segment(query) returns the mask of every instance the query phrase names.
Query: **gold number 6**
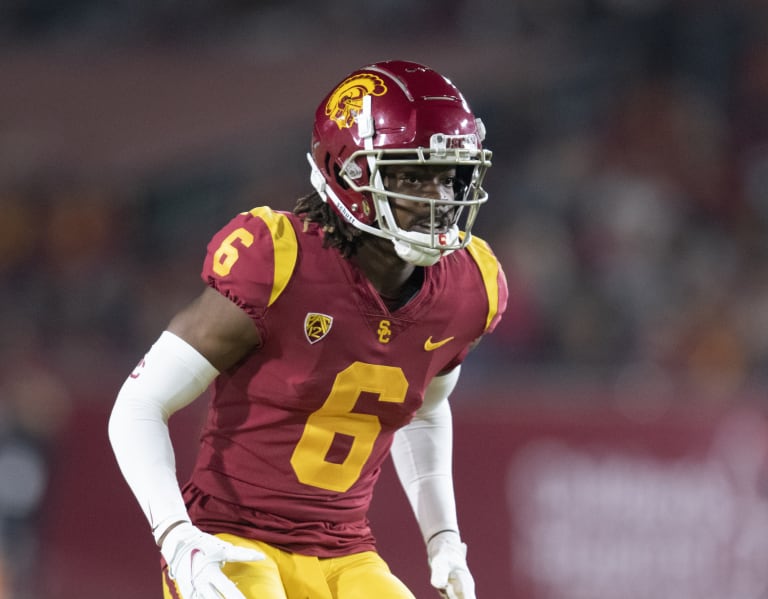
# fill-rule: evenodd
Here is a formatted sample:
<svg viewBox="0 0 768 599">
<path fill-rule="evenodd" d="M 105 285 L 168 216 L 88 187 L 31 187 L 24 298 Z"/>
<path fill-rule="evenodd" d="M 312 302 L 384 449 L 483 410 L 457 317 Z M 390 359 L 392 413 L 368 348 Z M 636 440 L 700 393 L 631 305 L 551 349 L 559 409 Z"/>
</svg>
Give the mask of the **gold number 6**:
<svg viewBox="0 0 768 599">
<path fill-rule="evenodd" d="M 370 455 L 381 428 L 380 419 L 375 415 L 352 412 L 361 393 L 368 392 L 378 394 L 378 401 L 397 403 L 403 403 L 408 389 L 408 383 L 402 370 L 397 367 L 354 362 L 336 376 L 333 386 L 323 405 L 308 417 L 303 433 L 292 455 L 291 464 L 299 480 L 304 484 L 339 492 L 345 492 L 357 481 L 364 465 Z M 353 439 L 351 447 L 343 462 L 337 464 L 325 459 L 337 433 L 347 435 Z"/>
<path fill-rule="evenodd" d="M 228 276 L 234 264 L 239 258 L 239 249 L 233 245 L 237 239 L 245 247 L 250 247 L 254 241 L 254 236 L 247 230 L 243 228 L 238 228 L 225 238 L 214 254 L 212 267 L 214 272 L 221 277 Z"/>
</svg>

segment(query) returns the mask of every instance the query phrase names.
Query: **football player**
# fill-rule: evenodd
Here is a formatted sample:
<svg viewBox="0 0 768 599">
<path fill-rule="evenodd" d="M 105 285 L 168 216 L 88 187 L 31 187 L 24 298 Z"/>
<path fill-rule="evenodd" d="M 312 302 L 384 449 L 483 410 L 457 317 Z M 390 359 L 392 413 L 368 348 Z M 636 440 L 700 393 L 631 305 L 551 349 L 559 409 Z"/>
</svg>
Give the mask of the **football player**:
<svg viewBox="0 0 768 599">
<path fill-rule="evenodd" d="M 426 545 L 432 585 L 450 599 L 475 599 L 475 586 L 458 526 L 452 478 L 452 423 L 448 400 L 469 349 L 496 326 L 507 302 L 507 284 L 501 267 L 486 243 L 470 233 L 479 208 L 488 199 L 482 184 L 492 153 L 482 147 L 484 129 L 457 88 L 446 78 L 422 64 L 388 60 L 356 70 L 334 87 L 317 108 L 309 156 L 313 191 L 287 213 L 262 206 L 238 215 L 211 239 L 202 270 L 205 290 L 173 319 L 121 387 L 109 420 L 109 436 L 120 468 L 150 524 L 162 557 L 164 597 L 191 599 L 415 599 L 377 553 L 367 514 L 381 465 L 390 452 Z M 200 396 L 213 383 L 213 392 L 196 462 L 188 483 L 178 488 L 168 417 Z"/>
</svg>

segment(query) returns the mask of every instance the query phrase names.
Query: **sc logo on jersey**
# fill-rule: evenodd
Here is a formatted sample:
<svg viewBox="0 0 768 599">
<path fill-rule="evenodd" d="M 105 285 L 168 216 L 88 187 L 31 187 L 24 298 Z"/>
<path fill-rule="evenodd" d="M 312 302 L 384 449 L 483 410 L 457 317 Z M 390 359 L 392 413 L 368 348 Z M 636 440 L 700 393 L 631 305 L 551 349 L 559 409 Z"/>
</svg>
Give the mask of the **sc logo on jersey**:
<svg viewBox="0 0 768 599">
<path fill-rule="evenodd" d="M 325 108 L 325 113 L 331 120 L 335 121 L 339 129 L 349 128 L 355 123 L 357 115 L 363 110 L 363 98 L 368 95 L 379 96 L 384 95 L 387 91 L 387 87 L 379 76 L 372 73 L 363 73 L 355 75 L 344 80 L 331 94 Z"/>
<path fill-rule="evenodd" d="M 388 319 L 383 319 L 379 322 L 379 326 L 377 332 L 378 337 L 378 341 L 383 344 L 389 343 L 392 334 L 391 327 L 391 323 Z"/>
</svg>

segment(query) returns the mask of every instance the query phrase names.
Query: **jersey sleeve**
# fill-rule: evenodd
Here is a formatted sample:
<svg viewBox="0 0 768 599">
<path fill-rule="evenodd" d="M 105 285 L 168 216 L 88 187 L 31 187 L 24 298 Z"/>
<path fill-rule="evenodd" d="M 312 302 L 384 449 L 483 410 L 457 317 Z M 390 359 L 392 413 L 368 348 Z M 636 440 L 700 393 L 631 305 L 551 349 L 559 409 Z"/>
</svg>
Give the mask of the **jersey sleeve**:
<svg viewBox="0 0 768 599">
<path fill-rule="evenodd" d="M 483 335 L 490 333 L 494 330 L 501 318 L 506 308 L 508 299 L 508 287 L 506 277 L 500 263 L 487 243 L 474 235 L 466 247 L 478 270 L 482 281 L 485 299 L 485 316 L 483 325 L 473 343 L 463 348 L 461 352 L 457 355 L 442 368 L 441 373 L 449 372 L 462 363 L 471 350 Z"/>
<path fill-rule="evenodd" d="M 467 248 L 476 263 L 481 274 L 487 298 L 487 314 L 483 335 L 492 332 L 498 324 L 507 305 L 508 297 L 508 290 L 507 279 L 499 261 L 493 253 L 488 243 L 477 237 L 473 237 Z"/>
<path fill-rule="evenodd" d="M 295 265 L 298 251 L 296 234 L 290 221 L 286 215 L 266 207 L 259 207 L 236 216 L 213 236 L 208 246 L 201 275 L 204 282 L 228 298 L 254 318 L 260 319 L 268 307 L 277 299 L 288 284 Z"/>
</svg>

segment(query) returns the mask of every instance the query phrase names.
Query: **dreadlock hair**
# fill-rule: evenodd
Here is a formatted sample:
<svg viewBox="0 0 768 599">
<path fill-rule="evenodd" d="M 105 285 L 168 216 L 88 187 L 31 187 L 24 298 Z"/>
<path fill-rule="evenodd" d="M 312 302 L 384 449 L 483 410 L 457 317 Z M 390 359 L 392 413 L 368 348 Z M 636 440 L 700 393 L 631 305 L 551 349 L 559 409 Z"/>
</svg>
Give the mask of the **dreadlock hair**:
<svg viewBox="0 0 768 599">
<path fill-rule="evenodd" d="M 337 249 L 343 257 L 348 258 L 356 252 L 362 232 L 345 222 L 341 218 L 324 199 L 315 191 L 298 199 L 293 211 L 295 215 L 302 217 L 305 229 L 309 223 L 316 223 L 320 226 L 324 234 L 323 247 Z"/>
</svg>

